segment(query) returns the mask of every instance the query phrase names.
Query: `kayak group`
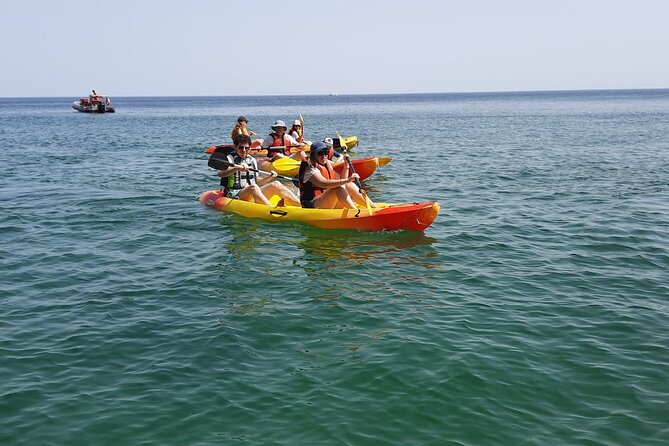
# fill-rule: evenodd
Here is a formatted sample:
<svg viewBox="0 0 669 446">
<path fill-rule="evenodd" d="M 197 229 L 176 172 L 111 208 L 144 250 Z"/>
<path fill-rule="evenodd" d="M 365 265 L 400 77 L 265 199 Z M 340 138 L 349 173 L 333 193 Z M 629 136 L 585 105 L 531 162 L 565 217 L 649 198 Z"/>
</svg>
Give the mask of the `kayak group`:
<svg viewBox="0 0 669 446">
<path fill-rule="evenodd" d="M 391 158 L 383 158 L 381 162 L 378 157 L 363 159 L 364 163 L 357 163 L 364 176 L 355 167 L 357 160 L 352 160 L 348 152 L 358 142 L 356 137 L 327 138 L 314 142 L 304 139 L 304 119 L 295 120 L 290 130 L 282 119 L 275 121 L 268 136 L 263 139 L 251 139 L 256 133 L 248 129 L 246 117 L 240 116 L 231 133 L 232 145 L 211 146 L 206 152 L 211 154 L 208 165 L 217 170 L 221 188 L 203 193 L 199 200 L 205 205 L 219 210 L 272 221 L 297 221 L 321 228 L 333 229 L 384 230 L 408 230 L 423 231 L 435 220 L 440 208 L 437 201 L 403 204 L 376 203 L 367 194 L 361 182 L 379 166 L 388 163 Z M 289 188 L 275 179 L 288 180 Z"/>
</svg>

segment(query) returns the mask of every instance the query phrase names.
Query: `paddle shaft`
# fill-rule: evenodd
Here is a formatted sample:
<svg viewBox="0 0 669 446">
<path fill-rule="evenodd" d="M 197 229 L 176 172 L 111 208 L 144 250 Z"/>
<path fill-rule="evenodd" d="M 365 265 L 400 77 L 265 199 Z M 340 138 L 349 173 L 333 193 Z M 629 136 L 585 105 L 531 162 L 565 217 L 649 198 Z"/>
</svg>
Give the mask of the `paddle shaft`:
<svg viewBox="0 0 669 446">
<path fill-rule="evenodd" d="M 211 157 L 208 164 L 209 166 L 218 170 L 224 170 L 228 168 L 238 166 L 233 163 L 223 160 L 219 158 L 215 158 Z M 271 175 L 271 172 L 261 171 L 253 168 L 249 168 L 249 170 L 259 173 L 265 174 L 267 175 Z M 293 178 L 286 176 L 278 175 L 275 177 L 291 181 L 293 181 Z"/>
<path fill-rule="evenodd" d="M 348 153 L 346 148 L 343 150 L 345 158 L 347 162 L 352 174 L 356 173 L 355 169 L 351 161 L 350 157 L 345 157 Z M 355 183 L 361 191 L 362 192 L 364 192 L 364 190 L 359 179 L 360 178 L 355 178 Z"/>
<path fill-rule="evenodd" d="M 267 148 L 259 147 L 250 149 L 251 151 L 255 150 L 259 151 L 262 150 L 277 149 L 296 148 L 304 147 L 305 146 L 295 145 L 293 146 L 274 146 Z"/>
<path fill-rule="evenodd" d="M 363 197 L 364 197 L 369 215 L 373 215 L 373 211 L 371 206 L 369 197 L 368 197 L 366 192 L 363 188 L 359 179 L 360 178 L 356 178 L 355 183 Z M 344 145 L 343 153 L 346 158 L 350 169 L 353 174 L 356 173 L 352 163 L 350 157 L 346 157 L 348 153 L 347 147 Z"/>
</svg>

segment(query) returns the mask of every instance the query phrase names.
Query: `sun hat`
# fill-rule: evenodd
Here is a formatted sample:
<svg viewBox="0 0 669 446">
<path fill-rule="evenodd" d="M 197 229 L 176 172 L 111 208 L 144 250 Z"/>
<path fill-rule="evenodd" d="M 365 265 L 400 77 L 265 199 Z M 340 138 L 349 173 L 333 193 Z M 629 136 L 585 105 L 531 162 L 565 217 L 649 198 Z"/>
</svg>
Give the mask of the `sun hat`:
<svg viewBox="0 0 669 446">
<path fill-rule="evenodd" d="M 328 147 L 332 148 L 333 146 L 333 139 L 329 137 L 325 138 L 323 141 Z"/>
<path fill-rule="evenodd" d="M 276 120 L 274 124 L 274 125 L 271 126 L 272 129 L 279 128 L 277 127 L 282 127 L 285 129 L 287 129 L 287 127 L 284 121 L 280 120 Z"/>
<path fill-rule="evenodd" d="M 293 125 L 297 125 L 301 126 L 302 124 L 300 120 L 295 120 L 293 124 Z"/>
<path fill-rule="evenodd" d="M 248 122 L 248 120 L 243 116 L 239 116 L 237 120 L 238 123 L 245 122 L 249 123 Z"/>
</svg>

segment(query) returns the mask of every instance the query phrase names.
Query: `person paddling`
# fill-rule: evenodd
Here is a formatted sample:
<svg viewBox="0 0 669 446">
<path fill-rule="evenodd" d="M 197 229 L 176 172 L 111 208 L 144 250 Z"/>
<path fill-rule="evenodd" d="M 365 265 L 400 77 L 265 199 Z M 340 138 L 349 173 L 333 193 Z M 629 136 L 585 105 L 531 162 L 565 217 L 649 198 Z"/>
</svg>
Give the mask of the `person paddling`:
<svg viewBox="0 0 669 446">
<path fill-rule="evenodd" d="M 288 157 L 299 160 L 306 160 L 307 157 L 304 151 L 297 152 L 291 155 L 291 147 L 303 147 L 306 145 L 297 141 L 291 136 L 286 133 L 287 129 L 285 122 L 281 120 L 277 120 L 271 128 L 274 131 L 268 135 L 263 141 L 261 147 L 268 150 L 268 157 L 269 161 L 274 161 L 279 158 Z"/>
<path fill-rule="evenodd" d="M 305 140 L 304 137 L 304 130 L 303 125 L 301 120 L 295 120 L 291 128 L 287 133 L 294 138 L 298 143 L 303 143 L 309 145 L 311 144 L 311 141 Z"/>
<path fill-rule="evenodd" d="M 354 172 L 349 178 L 349 170 L 348 163 L 344 165 L 341 177 L 335 172 L 328 158 L 330 148 L 324 143 L 320 141 L 312 144 L 309 159 L 301 163 L 298 176 L 301 202 L 303 208 L 321 208 L 325 209 L 342 208 L 356 209 L 356 203 L 366 206 L 368 202 L 354 183 L 360 176 Z M 377 207 L 370 199 L 369 203 L 370 207 Z M 348 154 L 343 155 L 348 161 Z"/>
<path fill-rule="evenodd" d="M 234 154 L 227 155 L 228 159 L 232 166 L 218 172 L 225 195 L 229 198 L 236 198 L 246 201 L 267 205 L 271 205 L 269 199 L 274 195 L 279 196 L 286 205 L 300 206 L 300 202 L 296 195 L 280 183 L 271 181 L 277 176 L 276 172 L 268 172 L 268 176 L 258 180 L 255 173 L 258 169 L 256 159 L 249 154 L 251 140 L 248 135 L 241 135 L 236 138 Z"/>
</svg>

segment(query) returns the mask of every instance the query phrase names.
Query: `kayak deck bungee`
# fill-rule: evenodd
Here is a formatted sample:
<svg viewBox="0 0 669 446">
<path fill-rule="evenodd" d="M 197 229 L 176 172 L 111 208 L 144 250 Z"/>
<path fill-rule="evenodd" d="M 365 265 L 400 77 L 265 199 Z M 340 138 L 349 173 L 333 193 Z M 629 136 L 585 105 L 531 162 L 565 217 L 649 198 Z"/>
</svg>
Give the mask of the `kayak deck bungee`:
<svg viewBox="0 0 669 446">
<path fill-rule="evenodd" d="M 231 199 L 224 196 L 222 190 L 212 190 L 203 193 L 200 197 L 199 201 L 206 206 L 220 211 L 233 213 L 250 218 L 258 218 L 274 222 L 293 221 L 324 229 L 354 229 L 368 231 L 383 231 L 404 230 L 423 231 L 433 223 L 440 211 L 440 204 L 435 201 L 419 203 L 395 204 L 383 204 L 377 203 L 378 208 L 367 209 L 365 206 L 357 209 L 319 209 L 258 204 L 236 199 Z"/>
</svg>

